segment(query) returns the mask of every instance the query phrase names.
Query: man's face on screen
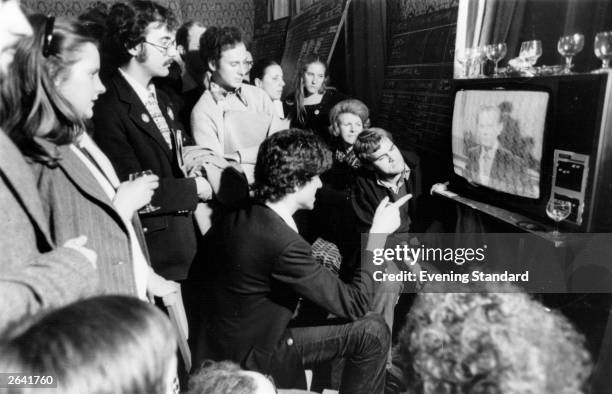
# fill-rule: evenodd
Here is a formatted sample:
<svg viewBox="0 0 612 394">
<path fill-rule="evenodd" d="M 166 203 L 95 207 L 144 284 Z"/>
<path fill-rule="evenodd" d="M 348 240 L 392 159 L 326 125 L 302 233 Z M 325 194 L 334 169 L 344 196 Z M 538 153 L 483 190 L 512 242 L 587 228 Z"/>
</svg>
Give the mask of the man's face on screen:
<svg viewBox="0 0 612 394">
<path fill-rule="evenodd" d="M 477 126 L 479 142 L 483 147 L 490 148 L 496 145 L 497 139 L 503 128 L 503 124 L 500 120 L 500 115 L 499 111 L 493 110 L 484 110 L 479 113 Z"/>
</svg>

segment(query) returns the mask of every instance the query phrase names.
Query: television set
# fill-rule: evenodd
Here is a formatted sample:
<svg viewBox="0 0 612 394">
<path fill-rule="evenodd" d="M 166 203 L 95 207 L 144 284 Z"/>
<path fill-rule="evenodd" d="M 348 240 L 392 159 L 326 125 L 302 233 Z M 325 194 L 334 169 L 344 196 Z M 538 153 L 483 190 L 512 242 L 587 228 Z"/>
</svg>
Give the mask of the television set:
<svg viewBox="0 0 612 394">
<path fill-rule="evenodd" d="M 561 223 L 565 231 L 612 231 L 612 158 L 612 84 L 607 74 L 577 74 L 573 75 L 526 78 L 507 78 L 460 80 L 453 80 L 451 148 L 452 164 L 450 189 L 460 195 L 533 218 L 534 224 L 551 222 L 546 213 L 546 205 L 552 198 L 570 201 L 572 208 L 570 216 Z"/>
</svg>

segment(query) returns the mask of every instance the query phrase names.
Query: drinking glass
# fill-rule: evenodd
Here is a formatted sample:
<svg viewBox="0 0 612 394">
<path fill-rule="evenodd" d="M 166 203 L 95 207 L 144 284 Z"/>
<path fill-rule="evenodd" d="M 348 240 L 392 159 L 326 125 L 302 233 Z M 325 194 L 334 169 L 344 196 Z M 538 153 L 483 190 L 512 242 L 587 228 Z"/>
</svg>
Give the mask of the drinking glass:
<svg viewBox="0 0 612 394">
<path fill-rule="evenodd" d="M 485 46 L 479 46 L 466 49 L 466 53 L 468 57 L 470 64 L 470 69 L 469 76 L 474 76 L 472 77 L 478 78 L 482 77 L 482 65 L 486 59 Z M 476 67 L 474 72 L 473 66 L 477 66 Z"/>
<path fill-rule="evenodd" d="M 612 58 L 612 31 L 606 31 L 604 32 L 600 32 L 596 34 L 594 44 L 594 50 L 595 54 L 602 62 L 602 67 L 595 72 L 607 72 L 610 67 L 610 61 Z"/>
<path fill-rule="evenodd" d="M 582 50 L 584 46 L 584 35 L 577 33 L 572 35 L 564 36 L 559 39 L 557 47 L 560 54 L 565 57 L 566 63 L 564 71 L 565 74 L 570 74 L 573 66 L 572 63 L 572 58 Z"/>
<path fill-rule="evenodd" d="M 542 45 L 540 40 L 533 40 L 529 41 L 526 41 L 521 44 L 521 48 L 520 50 L 519 57 L 528 63 L 529 63 L 532 68 L 536 63 L 538 59 L 542 54 Z"/>
<path fill-rule="evenodd" d="M 132 181 L 143 176 L 149 175 L 153 175 L 153 172 L 150 170 L 145 170 L 143 171 L 131 173 L 129 175 L 129 180 Z M 160 209 L 160 207 L 153 206 L 150 202 L 143 207 L 143 208 L 139 210 L 139 213 L 145 214 L 154 212 Z"/>
<path fill-rule="evenodd" d="M 497 43 L 495 44 L 487 45 L 485 51 L 486 49 L 486 55 L 489 60 L 493 61 L 495 65 L 494 72 L 494 76 L 499 76 L 498 62 L 506 56 L 507 52 L 507 47 L 506 43 Z"/>
<path fill-rule="evenodd" d="M 559 222 L 565 219 L 570 215 L 571 211 L 571 203 L 572 202 L 555 198 L 551 198 L 548 203 L 546 207 L 546 212 L 549 217 L 550 218 L 555 221 L 555 227 L 552 235 L 556 237 L 560 235 L 558 228 Z"/>
<path fill-rule="evenodd" d="M 468 77 L 469 67 L 469 58 L 467 53 L 468 49 L 462 50 L 464 51 L 458 50 L 454 51 L 454 57 L 456 61 L 461 67 L 461 76 L 462 78 L 466 78 Z"/>
</svg>

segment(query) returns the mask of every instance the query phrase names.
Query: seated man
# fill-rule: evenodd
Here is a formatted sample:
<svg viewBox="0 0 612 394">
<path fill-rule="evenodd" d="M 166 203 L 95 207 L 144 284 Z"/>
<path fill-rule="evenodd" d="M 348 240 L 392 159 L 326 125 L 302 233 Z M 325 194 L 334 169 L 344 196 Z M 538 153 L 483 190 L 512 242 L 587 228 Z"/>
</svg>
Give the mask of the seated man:
<svg viewBox="0 0 612 394">
<path fill-rule="evenodd" d="M 417 167 L 418 157 L 413 153 L 400 151 L 398 147 L 393 143 L 391 136 L 387 131 L 379 128 L 370 128 L 359 134 L 353 148 L 356 155 L 361 162 L 363 167 L 356 178 L 352 202 L 353 208 L 362 232 L 371 225 L 376 208 L 383 199 L 387 198 L 391 201 L 396 201 L 407 195 L 412 195 L 412 199 L 400 209 L 400 217 L 401 223 L 394 236 L 387 241 L 387 247 L 394 247 L 399 244 L 410 241 L 406 234 L 421 231 L 418 220 L 413 222 L 411 218 L 416 216 L 416 201 L 420 196 L 420 181 Z M 393 328 L 395 306 L 398 300 L 401 289 L 401 282 L 386 282 L 383 291 L 377 292 L 371 310 L 382 314 L 389 327 Z M 392 273 L 400 272 L 394 262 L 390 262 L 387 267 L 387 272 Z"/>
<path fill-rule="evenodd" d="M 485 292 L 460 293 L 432 292 L 420 293 L 407 317 L 406 327 L 400 334 L 400 353 L 405 364 L 404 371 L 406 380 L 414 387 L 407 391 L 427 394 L 450 393 L 535 393 L 547 394 L 586 392 L 588 379 L 592 368 L 591 359 L 585 347 L 585 339 L 562 314 L 548 309 L 517 288 L 506 285 L 489 285 Z"/>
<path fill-rule="evenodd" d="M 211 228 L 209 234 L 214 252 L 211 259 L 216 271 L 213 291 L 214 309 L 208 336 L 218 359 L 238 362 L 243 367 L 272 376 L 280 388 L 304 387 L 304 368 L 340 358 L 347 360 L 339 392 L 349 393 L 382 393 L 384 387 L 385 363 L 390 343 L 389 329 L 378 315 L 366 315 L 370 308 L 370 294 L 375 292 L 377 286 L 372 276 L 374 268 L 371 251 L 364 253 L 364 260 L 349 285 L 313 259 L 310 246 L 298 233 L 292 215 L 299 209 L 313 209 L 316 191 L 321 187 L 319 175 L 331 166 L 331 153 L 313 133 L 297 129 L 290 129 L 275 134 L 262 142 L 255 169 L 255 191 L 258 202 L 232 212 Z M 343 320 L 333 325 L 310 327 L 288 327 L 301 297 L 314 303 Z M 370 233 L 387 234 L 399 227 L 399 209 L 410 197 L 406 196 L 393 203 L 384 198 L 373 217 Z M 384 246 L 385 236 L 368 238 L 367 252 Z"/>
</svg>

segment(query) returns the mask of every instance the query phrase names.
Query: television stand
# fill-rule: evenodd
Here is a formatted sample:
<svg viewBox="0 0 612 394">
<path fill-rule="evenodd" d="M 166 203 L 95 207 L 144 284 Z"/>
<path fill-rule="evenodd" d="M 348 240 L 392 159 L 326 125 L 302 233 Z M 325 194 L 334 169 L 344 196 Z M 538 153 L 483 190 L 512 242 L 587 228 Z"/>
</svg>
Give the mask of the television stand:
<svg viewBox="0 0 612 394">
<path fill-rule="evenodd" d="M 563 232 L 556 236 L 553 233 L 554 227 L 549 224 L 538 221 L 518 213 L 514 212 L 486 203 L 461 196 L 449 190 L 443 190 L 441 191 L 433 191 L 432 193 L 488 215 L 493 217 L 503 222 L 518 228 L 523 231 L 533 234 L 551 243 L 557 248 L 567 246 L 564 239 Z"/>
</svg>

